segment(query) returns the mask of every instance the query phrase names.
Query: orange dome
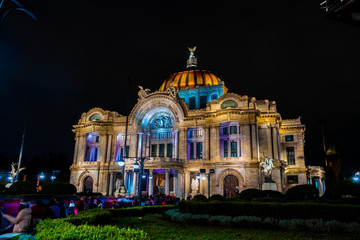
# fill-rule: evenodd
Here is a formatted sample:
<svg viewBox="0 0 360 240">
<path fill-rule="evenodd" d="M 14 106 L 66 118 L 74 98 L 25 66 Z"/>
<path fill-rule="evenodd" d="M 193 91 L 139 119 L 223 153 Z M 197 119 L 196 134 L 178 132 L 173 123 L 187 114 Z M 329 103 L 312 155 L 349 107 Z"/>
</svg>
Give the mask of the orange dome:
<svg viewBox="0 0 360 240">
<path fill-rule="evenodd" d="M 194 88 L 197 86 L 211 86 L 218 85 L 221 80 L 212 73 L 206 70 L 188 70 L 176 73 L 173 74 L 163 82 L 159 90 L 160 91 L 164 91 L 171 86 L 172 82 L 174 87 L 178 87 L 181 91 L 181 89 L 185 89 L 186 87 L 190 88 Z"/>
</svg>

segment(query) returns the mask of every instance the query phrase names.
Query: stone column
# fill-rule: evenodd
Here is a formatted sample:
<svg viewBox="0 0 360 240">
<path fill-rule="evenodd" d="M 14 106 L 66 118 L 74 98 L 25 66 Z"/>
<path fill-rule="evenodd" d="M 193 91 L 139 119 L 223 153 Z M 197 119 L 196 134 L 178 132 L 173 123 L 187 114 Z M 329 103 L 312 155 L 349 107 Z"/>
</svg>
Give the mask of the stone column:
<svg viewBox="0 0 360 240">
<path fill-rule="evenodd" d="M 184 180 L 183 176 L 183 172 L 182 171 L 178 171 L 177 176 L 177 187 L 176 185 L 177 191 L 177 195 L 175 195 L 181 199 L 182 198 L 183 198 L 184 181 L 182 180 Z"/>
<path fill-rule="evenodd" d="M 138 133 L 138 140 L 137 153 L 137 157 L 142 157 L 142 149 L 143 137 L 143 133 Z"/>
<path fill-rule="evenodd" d="M 179 155 L 178 155 L 180 159 L 186 160 L 187 158 L 187 136 L 186 132 L 187 130 L 186 128 L 182 128 L 180 131 L 179 140 L 179 147 L 178 151 Z"/>
<path fill-rule="evenodd" d="M 80 138 L 79 136 L 76 136 L 75 141 L 74 154 L 73 159 L 73 163 L 76 164 L 77 162 L 78 151 Z"/>
<path fill-rule="evenodd" d="M 108 135 L 106 134 L 101 134 L 100 132 L 100 140 L 98 154 L 98 162 L 104 163 L 106 158 L 107 151 L 107 147 L 108 143 L 107 145 L 108 137 L 107 139 Z"/>
<path fill-rule="evenodd" d="M 153 169 L 150 169 L 149 172 L 149 176 L 152 176 L 152 179 L 149 178 L 149 190 L 148 192 L 150 197 L 153 193 L 153 184 L 154 180 Z"/>
<path fill-rule="evenodd" d="M 179 157 L 178 150 L 178 146 L 179 134 L 179 130 L 174 130 L 173 135 L 174 133 L 173 148 L 173 158 L 177 158 Z"/>
<path fill-rule="evenodd" d="M 190 173 L 189 171 L 185 171 L 184 187 L 185 195 L 185 199 L 186 199 L 190 192 Z"/>
<path fill-rule="evenodd" d="M 251 124 L 252 140 L 253 156 L 254 159 L 257 159 L 258 158 L 257 154 L 258 156 L 257 152 L 258 154 L 257 145 L 257 141 L 256 128 L 255 124 Z"/>
<path fill-rule="evenodd" d="M 132 190 L 132 194 L 135 195 L 137 194 L 137 172 L 133 172 L 133 183 Z"/>
<path fill-rule="evenodd" d="M 178 194 L 178 193 L 177 189 L 178 191 L 177 186 L 177 171 L 175 171 L 175 173 L 173 177 L 173 191 L 175 194 L 176 197 Z"/>
<path fill-rule="evenodd" d="M 79 141 L 77 157 L 77 163 L 79 162 L 83 162 L 85 157 L 86 145 L 86 133 L 79 135 Z"/>
<path fill-rule="evenodd" d="M 219 125 L 215 126 L 212 126 L 210 132 L 211 137 L 210 142 L 210 154 L 211 158 L 219 158 L 220 154 L 220 148 L 219 131 Z"/>
<path fill-rule="evenodd" d="M 273 134 L 272 138 L 273 138 L 272 142 L 273 140 L 273 145 L 274 159 L 279 159 L 278 144 L 278 140 L 277 129 L 276 127 L 272 127 L 272 132 Z"/>
<path fill-rule="evenodd" d="M 204 154 L 203 159 L 211 160 L 210 159 L 210 146 L 211 148 L 210 143 L 210 130 L 209 126 L 205 126 L 205 130 L 204 145 Z"/>
<path fill-rule="evenodd" d="M 113 179 L 114 175 L 113 172 L 108 173 L 110 174 L 110 178 L 109 189 L 108 191 L 110 196 L 114 195 L 113 194 L 113 189 L 114 191 L 113 187 L 114 189 L 113 184 L 114 180 Z"/>
<path fill-rule="evenodd" d="M 148 133 L 147 135 L 146 133 L 146 137 L 147 141 L 146 139 L 146 145 L 145 156 L 148 156 L 146 157 L 150 156 L 150 133 Z"/>
<path fill-rule="evenodd" d="M 108 135 L 107 148 L 107 152 L 105 162 L 110 162 L 111 160 L 111 153 L 112 139 L 112 135 L 110 134 Z"/>
<path fill-rule="evenodd" d="M 165 194 L 167 195 L 170 193 L 169 188 L 170 186 L 169 179 L 170 181 L 169 176 L 170 178 L 169 174 L 170 170 L 169 169 L 165 169 Z"/>
<path fill-rule="evenodd" d="M 127 141 L 127 142 L 129 145 L 129 157 L 135 157 L 137 154 L 137 133 L 132 133 L 128 134 L 130 135 L 130 141 Z"/>
</svg>

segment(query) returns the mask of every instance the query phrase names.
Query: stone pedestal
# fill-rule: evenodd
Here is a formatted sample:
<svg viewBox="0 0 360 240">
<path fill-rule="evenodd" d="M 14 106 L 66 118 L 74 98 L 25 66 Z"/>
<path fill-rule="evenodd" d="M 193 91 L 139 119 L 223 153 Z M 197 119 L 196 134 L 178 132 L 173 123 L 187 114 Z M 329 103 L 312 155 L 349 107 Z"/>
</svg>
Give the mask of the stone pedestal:
<svg viewBox="0 0 360 240">
<path fill-rule="evenodd" d="M 267 181 L 266 179 L 262 185 L 262 190 L 270 190 L 277 191 L 277 187 L 276 182 L 270 179 L 267 179 Z"/>
</svg>

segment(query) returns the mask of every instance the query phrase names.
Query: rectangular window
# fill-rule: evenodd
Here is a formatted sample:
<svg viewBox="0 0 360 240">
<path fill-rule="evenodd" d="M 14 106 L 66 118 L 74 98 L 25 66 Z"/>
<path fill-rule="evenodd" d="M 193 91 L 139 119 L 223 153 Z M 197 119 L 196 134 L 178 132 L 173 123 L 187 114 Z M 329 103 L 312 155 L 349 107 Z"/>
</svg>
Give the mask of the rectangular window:
<svg viewBox="0 0 360 240">
<path fill-rule="evenodd" d="M 224 157 L 228 157 L 228 141 L 224 141 Z"/>
<path fill-rule="evenodd" d="M 228 128 L 226 127 L 224 128 L 223 129 L 223 135 L 228 135 Z"/>
<path fill-rule="evenodd" d="M 189 100 L 189 109 L 191 110 L 196 108 L 196 98 L 194 97 L 190 97 Z"/>
<path fill-rule="evenodd" d="M 294 141 L 294 136 L 292 135 L 286 135 L 285 138 L 286 143 L 287 142 Z"/>
<path fill-rule="evenodd" d="M 294 147 L 286 147 L 287 159 L 287 161 L 288 165 L 295 165 L 295 154 Z"/>
<path fill-rule="evenodd" d="M 230 134 L 237 134 L 237 126 L 230 126 Z"/>
<path fill-rule="evenodd" d="M 173 158 L 172 157 L 172 153 L 173 145 L 171 144 L 167 144 L 167 157 Z"/>
<path fill-rule="evenodd" d="M 189 143 L 189 149 L 190 147 L 189 152 L 189 159 L 194 159 L 194 144 L 193 143 Z"/>
<path fill-rule="evenodd" d="M 197 142 L 196 145 L 196 159 L 202 159 L 202 142 Z"/>
<path fill-rule="evenodd" d="M 95 141 L 95 142 L 99 142 L 100 136 L 96 136 Z"/>
<path fill-rule="evenodd" d="M 165 144 L 159 144 L 159 157 L 164 157 L 165 148 Z"/>
<path fill-rule="evenodd" d="M 296 175 L 292 175 L 294 176 L 287 176 L 287 184 L 298 184 L 298 176 Z"/>
<path fill-rule="evenodd" d="M 231 157 L 237 157 L 237 141 L 231 141 Z"/>
<path fill-rule="evenodd" d="M 206 102 L 207 96 L 200 96 L 200 108 L 206 108 L 206 106 L 207 100 Z"/>
<path fill-rule="evenodd" d="M 156 157 L 157 155 L 157 145 L 156 144 L 152 144 L 151 149 L 151 155 L 152 157 Z"/>
</svg>

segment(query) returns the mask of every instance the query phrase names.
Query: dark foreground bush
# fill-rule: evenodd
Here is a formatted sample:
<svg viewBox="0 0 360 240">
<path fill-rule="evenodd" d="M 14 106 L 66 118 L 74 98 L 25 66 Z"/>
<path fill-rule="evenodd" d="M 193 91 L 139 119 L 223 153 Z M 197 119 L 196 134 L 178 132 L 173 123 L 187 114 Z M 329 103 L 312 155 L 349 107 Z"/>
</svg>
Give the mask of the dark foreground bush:
<svg viewBox="0 0 360 240">
<path fill-rule="evenodd" d="M 179 202 L 179 212 L 186 213 L 210 215 L 240 216 L 253 216 L 263 218 L 267 218 L 267 217 L 279 219 L 313 219 L 336 220 L 343 222 L 359 222 L 360 210 L 360 206 L 355 205 L 351 205 L 329 204 L 308 202 L 302 203 L 287 203 L 249 202 L 232 202 L 222 201 L 204 202 L 183 201 Z"/>
<path fill-rule="evenodd" d="M 73 195 L 75 194 L 77 190 L 75 186 L 72 184 L 68 183 L 54 182 L 55 183 L 50 183 L 45 185 L 43 188 L 42 193 L 46 194 L 65 195 Z"/>
<path fill-rule="evenodd" d="M 306 185 L 298 185 L 291 188 L 286 191 L 285 198 L 288 200 L 293 201 L 302 200 L 306 200 L 315 199 L 319 197 L 319 192 L 317 188 L 313 185 L 309 185 L 305 184 Z"/>
<path fill-rule="evenodd" d="M 9 189 L 9 193 L 12 194 L 29 194 L 36 193 L 36 186 L 32 182 L 26 181 L 20 182 L 20 181 L 12 184 Z"/>
<path fill-rule="evenodd" d="M 195 195 L 192 200 L 195 201 L 202 201 L 207 200 L 207 197 L 205 195 L 199 194 L 197 195 Z"/>
<path fill-rule="evenodd" d="M 344 180 L 336 182 L 335 182 L 326 188 L 325 196 L 327 199 L 334 200 L 339 200 L 343 198 L 360 198 L 360 184 L 355 183 L 350 180 Z"/>
<path fill-rule="evenodd" d="M 271 198 L 283 199 L 284 198 L 284 194 L 278 191 L 268 190 L 264 190 L 263 192 L 262 190 L 264 197 Z"/>
<path fill-rule="evenodd" d="M 124 228 L 120 229 L 118 227 L 114 226 L 107 225 L 103 226 L 97 226 L 81 225 L 77 226 L 66 221 L 63 221 L 66 219 L 60 219 L 54 220 L 48 219 L 42 221 L 37 225 L 36 230 L 36 239 L 44 240 L 57 239 L 85 240 L 89 239 L 124 240 L 131 239 L 135 240 L 140 239 L 148 239 L 146 233 L 142 230 L 136 230 L 128 228 Z"/>
<path fill-rule="evenodd" d="M 224 200 L 224 197 L 222 195 L 218 194 L 216 194 L 212 195 L 209 199 L 209 201 L 220 200 L 220 201 Z"/>
<path fill-rule="evenodd" d="M 259 198 L 264 197 L 264 195 L 263 191 L 262 191 L 258 189 L 247 189 L 243 190 L 239 195 L 240 200 L 241 199 L 248 200 L 252 200 L 254 198 Z"/>
<path fill-rule="evenodd" d="M 80 192 L 75 194 L 78 196 L 88 196 L 99 197 L 103 196 L 102 193 L 92 193 Z"/>
<path fill-rule="evenodd" d="M 5 186 L 4 185 L 0 183 L 0 193 L 4 192 L 5 190 Z"/>
</svg>

